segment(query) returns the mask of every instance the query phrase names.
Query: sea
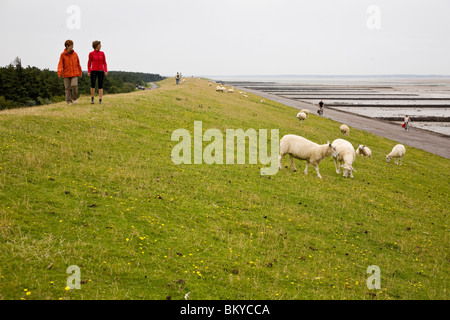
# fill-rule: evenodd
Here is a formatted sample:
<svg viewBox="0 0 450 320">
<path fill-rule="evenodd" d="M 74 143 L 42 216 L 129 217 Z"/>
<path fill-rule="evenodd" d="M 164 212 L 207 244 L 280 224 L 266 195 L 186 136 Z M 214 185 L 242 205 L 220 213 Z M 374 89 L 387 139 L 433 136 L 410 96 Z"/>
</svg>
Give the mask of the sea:
<svg viewBox="0 0 450 320">
<path fill-rule="evenodd" d="M 326 107 L 392 122 L 401 123 L 405 115 L 409 115 L 411 119 L 410 126 L 415 127 L 445 135 L 450 137 L 450 76 L 423 75 L 414 75 L 346 76 L 284 75 L 256 76 L 252 75 L 224 76 L 207 76 L 207 78 L 232 86 L 237 86 L 261 91 L 301 101 L 316 107 L 322 99 Z"/>
</svg>

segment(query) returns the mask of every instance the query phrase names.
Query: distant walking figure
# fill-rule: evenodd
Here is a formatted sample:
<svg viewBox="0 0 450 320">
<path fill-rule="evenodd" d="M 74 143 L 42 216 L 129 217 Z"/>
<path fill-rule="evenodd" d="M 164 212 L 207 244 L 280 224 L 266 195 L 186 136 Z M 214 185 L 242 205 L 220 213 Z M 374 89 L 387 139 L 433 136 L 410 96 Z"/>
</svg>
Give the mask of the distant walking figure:
<svg viewBox="0 0 450 320">
<path fill-rule="evenodd" d="M 176 79 L 176 84 L 179 84 L 180 76 L 181 75 L 177 72 L 175 79 Z"/>
<path fill-rule="evenodd" d="M 404 118 L 404 122 L 405 126 L 404 124 L 405 131 L 409 131 L 409 127 L 410 117 L 407 115 L 406 114 Z"/>
<path fill-rule="evenodd" d="M 65 96 L 66 102 L 70 105 L 73 103 L 78 104 L 78 77 L 82 77 L 82 71 L 79 59 L 77 53 L 73 50 L 74 44 L 72 40 L 66 40 L 64 46 L 65 44 L 65 50 L 61 53 L 57 71 L 58 77 L 62 76 L 64 80 L 65 92 Z"/>
<path fill-rule="evenodd" d="M 96 40 L 92 44 L 94 51 L 89 53 L 88 66 L 88 74 L 91 79 L 91 104 L 95 103 L 94 102 L 95 91 L 96 81 L 98 78 L 99 99 L 99 103 L 102 104 L 103 90 L 103 85 L 104 77 L 107 76 L 107 67 L 106 58 L 104 52 L 100 51 L 101 47 L 101 42 Z"/>
<path fill-rule="evenodd" d="M 324 104 L 322 100 L 319 102 L 319 108 L 318 113 L 319 115 L 323 115 L 323 108 Z"/>
</svg>

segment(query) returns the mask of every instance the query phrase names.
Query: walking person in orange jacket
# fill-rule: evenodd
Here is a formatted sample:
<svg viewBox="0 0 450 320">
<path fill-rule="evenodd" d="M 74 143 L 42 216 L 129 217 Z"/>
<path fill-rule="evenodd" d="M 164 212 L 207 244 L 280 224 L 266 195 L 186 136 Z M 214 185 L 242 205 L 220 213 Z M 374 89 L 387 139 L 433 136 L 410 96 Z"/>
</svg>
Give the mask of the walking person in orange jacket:
<svg viewBox="0 0 450 320">
<path fill-rule="evenodd" d="M 91 79 L 91 104 L 95 103 L 94 102 L 96 79 L 98 79 L 99 99 L 99 103 L 102 104 L 103 88 L 103 81 L 105 76 L 107 76 L 107 67 L 106 58 L 104 52 L 100 51 L 101 47 L 101 41 L 93 41 L 92 46 L 95 51 L 89 52 L 88 67 L 88 74 Z"/>
<path fill-rule="evenodd" d="M 65 96 L 66 102 L 70 105 L 73 103 L 78 104 L 78 77 L 82 77 L 82 71 L 79 59 L 77 53 L 73 49 L 74 44 L 72 40 L 66 40 L 65 43 L 65 50 L 61 53 L 57 71 L 58 77 L 62 76 L 64 80 L 65 90 Z"/>
</svg>

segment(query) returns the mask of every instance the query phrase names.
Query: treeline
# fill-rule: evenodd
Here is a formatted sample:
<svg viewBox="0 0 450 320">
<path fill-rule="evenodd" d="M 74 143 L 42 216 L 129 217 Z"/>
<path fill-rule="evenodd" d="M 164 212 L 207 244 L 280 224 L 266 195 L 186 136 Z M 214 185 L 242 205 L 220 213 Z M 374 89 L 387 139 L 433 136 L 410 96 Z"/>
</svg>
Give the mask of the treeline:
<svg viewBox="0 0 450 320">
<path fill-rule="evenodd" d="M 20 58 L 16 58 L 12 63 L 5 67 L 0 67 L 0 110 L 16 108 L 26 106 L 33 106 L 47 104 L 64 101 L 64 83 L 62 79 L 57 76 L 57 72 L 46 69 L 42 70 L 36 67 L 23 67 Z M 165 78 L 157 74 L 142 73 L 136 72 L 110 71 L 104 81 L 103 88 L 105 94 L 126 93 L 136 90 L 138 86 L 146 87 L 149 82 L 159 81 Z M 90 79 L 86 72 L 79 80 L 79 94 L 90 94 Z"/>
</svg>

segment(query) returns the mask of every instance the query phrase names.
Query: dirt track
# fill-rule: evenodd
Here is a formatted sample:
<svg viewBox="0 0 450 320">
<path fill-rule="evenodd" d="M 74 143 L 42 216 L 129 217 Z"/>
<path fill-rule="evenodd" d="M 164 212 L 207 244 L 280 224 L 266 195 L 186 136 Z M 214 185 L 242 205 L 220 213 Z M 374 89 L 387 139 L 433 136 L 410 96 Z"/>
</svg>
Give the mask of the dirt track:
<svg viewBox="0 0 450 320">
<path fill-rule="evenodd" d="M 338 122 L 347 124 L 348 126 L 378 135 L 398 142 L 409 146 L 424 150 L 431 153 L 450 159 L 450 137 L 445 135 L 417 128 L 414 128 L 414 124 L 412 123 L 407 133 L 400 125 L 389 122 L 358 115 L 351 113 L 324 108 L 324 117 Z M 247 88 L 239 87 L 239 89 L 283 104 L 292 107 L 299 109 L 308 109 L 315 114 L 319 107 L 307 103 L 282 97 L 272 94 Z"/>
</svg>

